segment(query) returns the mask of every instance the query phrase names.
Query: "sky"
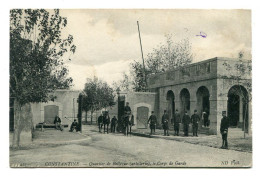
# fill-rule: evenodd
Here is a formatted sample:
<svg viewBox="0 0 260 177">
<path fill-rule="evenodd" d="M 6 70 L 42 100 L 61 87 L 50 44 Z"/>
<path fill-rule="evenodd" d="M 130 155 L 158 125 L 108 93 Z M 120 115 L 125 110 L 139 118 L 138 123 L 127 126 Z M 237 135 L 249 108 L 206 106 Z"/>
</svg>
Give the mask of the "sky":
<svg viewBox="0 0 260 177">
<path fill-rule="evenodd" d="M 144 57 L 159 45 L 165 43 L 165 34 L 173 34 L 173 42 L 178 42 L 188 37 L 192 45 L 192 51 L 194 55 L 193 63 L 215 57 L 227 57 L 234 58 L 238 57 L 239 51 L 243 51 L 245 58 L 251 59 L 251 10 L 187 10 L 183 9 L 159 10 L 99 10 L 90 10 L 84 9 L 70 10 L 61 10 L 61 16 L 67 17 L 68 21 L 68 25 L 63 31 L 63 35 L 71 34 L 74 38 L 74 43 L 77 47 L 76 53 L 71 56 L 71 61 L 66 63 L 69 69 L 69 74 L 73 79 L 74 84 L 73 89 L 82 90 L 87 78 L 92 78 L 95 76 L 111 84 L 115 81 L 122 79 L 122 73 L 129 73 L 130 63 L 134 61 L 141 61 L 141 53 L 137 25 L 137 20 L 139 22 L 143 47 Z M 202 32 L 207 35 L 205 38 L 199 35 Z"/>
</svg>

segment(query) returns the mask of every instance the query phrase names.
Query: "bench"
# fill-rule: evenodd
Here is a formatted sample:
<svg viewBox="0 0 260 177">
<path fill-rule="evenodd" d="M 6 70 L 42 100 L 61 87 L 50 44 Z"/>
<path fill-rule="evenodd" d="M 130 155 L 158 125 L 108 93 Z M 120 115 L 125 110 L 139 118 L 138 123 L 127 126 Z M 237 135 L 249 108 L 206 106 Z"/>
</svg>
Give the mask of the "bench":
<svg viewBox="0 0 260 177">
<path fill-rule="evenodd" d="M 36 126 L 36 128 L 56 128 L 55 124 L 45 123 L 38 123 Z M 66 124 L 62 124 L 63 127 L 67 127 L 70 125 Z"/>
</svg>

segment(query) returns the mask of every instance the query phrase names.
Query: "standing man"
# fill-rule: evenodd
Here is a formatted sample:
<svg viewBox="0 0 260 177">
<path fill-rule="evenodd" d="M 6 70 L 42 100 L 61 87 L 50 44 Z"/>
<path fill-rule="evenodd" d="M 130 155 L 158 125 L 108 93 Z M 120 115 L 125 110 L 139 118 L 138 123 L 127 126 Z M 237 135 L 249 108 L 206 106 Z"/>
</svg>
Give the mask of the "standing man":
<svg viewBox="0 0 260 177">
<path fill-rule="evenodd" d="M 222 111 L 222 116 L 223 118 L 221 119 L 220 130 L 220 131 L 222 135 L 222 144 L 221 148 L 226 149 L 228 149 L 228 144 L 227 137 L 228 135 L 229 121 L 226 115 L 226 111 Z"/>
<path fill-rule="evenodd" d="M 114 116 L 111 121 L 111 132 L 115 133 L 115 131 L 117 120 L 115 116 Z"/>
<path fill-rule="evenodd" d="M 150 116 L 148 120 L 148 124 L 150 124 L 150 127 L 151 131 L 150 135 L 152 135 L 152 131 L 154 131 L 155 134 L 156 123 L 157 125 L 157 119 L 155 115 L 154 116 L 154 111 L 152 111 L 152 115 Z"/>
<path fill-rule="evenodd" d="M 188 136 L 189 126 L 190 121 L 190 117 L 187 112 L 186 110 L 182 120 L 184 132 L 184 136 Z"/>
<path fill-rule="evenodd" d="M 204 125 L 204 127 L 208 127 L 209 125 L 208 120 L 209 122 L 208 118 L 209 116 L 207 112 L 205 110 L 202 115 L 203 115 Z"/>
<path fill-rule="evenodd" d="M 98 123 L 99 131 L 101 134 L 101 130 L 103 125 L 103 117 L 102 112 L 98 118 Z"/>
<path fill-rule="evenodd" d="M 173 120 L 174 124 L 174 128 L 175 132 L 174 136 L 177 136 L 175 135 L 179 136 L 179 125 L 181 122 L 181 117 L 179 113 L 178 114 L 178 109 L 176 109 L 176 111 L 174 115 L 174 122 Z"/>
<path fill-rule="evenodd" d="M 198 137 L 197 133 L 198 129 L 198 124 L 200 120 L 200 118 L 198 114 L 197 115 L 197 110 L 194 110 L 194 114 L 191 116 L 191 120 L 193 129 L 193 136 L 197 136 Z"/>
<path fill-rule="evenodd" d="M 162 117 L 162 124 L 164 131 L 164 136 L 167 136 L 165 135 L 169 136 L 169 115 L 168 115 L 166 110 L 164 110 L 164 113 Z"/>
</svg>

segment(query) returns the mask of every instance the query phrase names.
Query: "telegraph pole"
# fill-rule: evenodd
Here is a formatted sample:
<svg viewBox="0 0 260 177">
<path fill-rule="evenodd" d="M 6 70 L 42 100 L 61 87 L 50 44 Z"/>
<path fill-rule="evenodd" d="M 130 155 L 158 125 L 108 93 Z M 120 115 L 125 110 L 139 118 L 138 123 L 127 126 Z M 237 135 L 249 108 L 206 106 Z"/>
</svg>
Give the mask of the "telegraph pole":
<svg viewBox="0 0 260 177">
<path fill-rule="evenodd" d="M 145 69 L 145 66 L 143 54 L 142 44 L 140 32 L 139 26 L 139 22 L 137 21 L 138 30 L 139 34 L 139 38 L 141 51 L 142 58 L 143 64 L 143 71 L 145 83 L 145 92 L 147 88 L 147 81 Z"/>
</svg>

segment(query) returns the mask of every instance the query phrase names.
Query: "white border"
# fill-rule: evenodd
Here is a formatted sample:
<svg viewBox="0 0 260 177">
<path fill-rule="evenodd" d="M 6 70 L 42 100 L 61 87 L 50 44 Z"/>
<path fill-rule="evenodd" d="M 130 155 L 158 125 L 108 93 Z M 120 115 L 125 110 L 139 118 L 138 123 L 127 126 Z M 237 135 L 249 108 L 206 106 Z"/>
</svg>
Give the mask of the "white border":
<svg viewBox="0 0 260 177">
<path fill-rule="evenodd" d="M 1 88 L 1 111 L 2 115 L 1 138 L 2 143 L 1 150 L 1 159 L 0 163 L 1 173 L 4 176 L 18 176 L 22 175 L 42 177 L 58 175 L 59 176 L 73 176 L 76 174 L 79 176 L 98 176 L 102 175 L 115 176 L 157 176 L 170 175 L 168 174 L 176 176 L 200 176 L 210 175 L 211 177 L 228 176 L 254 176 L 259 175 L 259 140 L 258 136 L 260 135 L 259 130 L 260 123 L 259 118 L 259 114 L 257 110 L 258 106 L 260 82 L 256 81 L 260 71 L 257 67 L 260 67 L 259 44 L 260 37 L 259 34 L 260 29 L 259 26 L 260 12 L 258 0 L 253 1 L 249 0 L 235 0 L 231 1 L 223 0 L 212 1 L 204 0 L 189 1 L 185 0 L 179 1 L 170 1 L 162 0 L 158 1 L 154 0 L 145 1 L 135 0 L 128 1 L 104 0 L 87 1 L 69 0 L 46 0 L 42 1 L 28 0 L 11 0 L 7 1 L 1 1 L 0 21 L 1 25 L 1 69 L 1 83 L 4 83 Z M 9 140 L 8 135 L 9 129 L 6 125 L 8 121 L 8 93 L 9 89 L 8 70 L 9 33 L 9 8 L 63 8 L 161 8 L 165 9 L 172 8 L 196 8 L 219 9 L 252 9 L 252 38 L 253 48 L 252 47 L 253 64 L 253 143 L 254 147 L 253 152 L 253 168 L 244 170 L 238 169 L 225 170 L 221 169 L 167 169 L 163 170 L 153 169 L 145 170 L 147 169 L 92 169 L 13 169 L 9 169 L 9 151 L 8 146 Z"/>
</svg>

